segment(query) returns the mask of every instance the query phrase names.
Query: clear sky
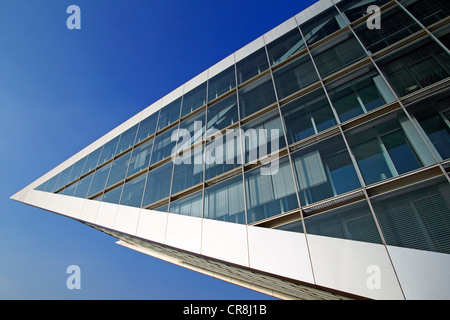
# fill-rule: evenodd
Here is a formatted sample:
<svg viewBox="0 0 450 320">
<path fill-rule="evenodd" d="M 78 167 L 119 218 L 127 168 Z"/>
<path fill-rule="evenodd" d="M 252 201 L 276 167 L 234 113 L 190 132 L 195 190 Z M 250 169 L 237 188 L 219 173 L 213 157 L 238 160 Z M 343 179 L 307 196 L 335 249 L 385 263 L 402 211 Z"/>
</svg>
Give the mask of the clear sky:
<svg viewBox="0 0 450 320">
<path fill-rule="evenodd" d="M 224 58 L 314 3 L 314 0 L 281 0 L 273 1 L 251 0 L 108 0 L 0 0 L 0 292 L 0 299 L 264 299 L 270 297 L 162 261 L 115 244 L 116 239 L 70 219 L 13 201 L 9 197 L 146 107 Z M 73 3 L 81 8 L 81 30 L 68 30 L 66 8 Z M 67 290 L 67 267 L 74 264 L 81 268 L 81 290 Z"/>
</svg>

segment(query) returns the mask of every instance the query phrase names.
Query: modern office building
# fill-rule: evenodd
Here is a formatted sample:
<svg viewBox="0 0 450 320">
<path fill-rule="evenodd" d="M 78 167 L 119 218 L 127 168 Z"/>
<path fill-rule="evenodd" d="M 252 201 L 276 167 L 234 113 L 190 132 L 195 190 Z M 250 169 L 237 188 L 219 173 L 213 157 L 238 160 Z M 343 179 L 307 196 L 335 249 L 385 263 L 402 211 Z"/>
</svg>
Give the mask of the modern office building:
<svg viewBox="0 0 450 320">
<path fill-rule="evenodd" d="M 72 218 L 117 238 L 119 244 L 193 270 L 284 299 L 450 299 L 450 59 L 449 54 L 450 4 L 447 0 L 321 0 L 224 59 L 128 120 L 13 196 L 15 200 Z M 369 5 L 376 5 L 380 10 L 368 11 Z"/>
</svg>

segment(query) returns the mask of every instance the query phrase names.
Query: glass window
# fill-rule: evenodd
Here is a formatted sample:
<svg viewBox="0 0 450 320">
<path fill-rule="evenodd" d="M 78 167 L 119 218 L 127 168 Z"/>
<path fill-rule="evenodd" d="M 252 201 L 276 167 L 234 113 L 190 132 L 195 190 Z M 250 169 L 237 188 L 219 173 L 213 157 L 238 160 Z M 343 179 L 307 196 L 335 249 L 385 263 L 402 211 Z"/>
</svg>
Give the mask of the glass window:
<svg viewBox="0 0 450 320">
<path fill-rule="evenodd" d="M 205 154 L 204 158 L 205 162 L 205 180 L 208 180 L 233 169 L 241 165 L 242 163 L 242 155 L 240 141 L 240 135 L 239 130 L 229 130 L 227 134 L 215 136 L 215 139 L 207 143 L 205 147 Z"/>
<path fill-rule="evenodd" d="M 127 173 L 127 178 L 134 174 L 146 168 L 150 165 L 150 158 L 153 145 L 153 139 L 146 142 L 132 150 L 132 153 L 129 167 Z"/>
<path fill-rule="evenodd" d="M 135 125 L 121 134 L 120 139 L 118 143 L 117 149 L 115 153 L 115 155 L 117 155 L 123 152 L 133 146 L 135 141 L 136 135 L 138 129 L 138 125 Z"/>
<path fill-rule="evenodd" d="M 375 30 L 368 29 L 366 22 L 364 22 L 354 30 L 368 51 L 374 53 L 405 38 L 421 29 L 419 25 L 403 10 L 398 6 L 382 11 L 380 18 L 382 22 L 382 28 Z"/>
<path fill-rule="evenodd" d="M 104 194 L 101 200 L 101 201 L 110 203 L 119 204 L 120 199 L 123 187 L 123 185 L 120 186 Z"/>
<path fill-rule="evenodd" d="M 143 207 L 158 201 L 165 198 L 169 196 L 170 192 L 170 187 L 172 176 L 173 162 L 171 161 L 167 163 L 150 171 L 148 175 L 146 186 L 144 194 Z"/>
<path fill-rule="evenodd" d="M 60 173 L 59 176 L 57 183 L 55 184 L 54 191 L 56 191 L 64 187 L 67 183 L 68 178 L 71 172 L 73 166 L 71 166 L 67 168 Z"/>
<path fill-rule="evenodd" d="M 296 28 L 281 37 L 273 41 L 267 45 L 267 49 L 269 57 L 270 63 L 272 66 L 277 64 L 287 59 L 298 52 L 299 52 L 306 47 L 298 28 Z"/>
<path fill-rule="evenodd" d="M 375 70 L 369 71 L 363 75 L 356 78 L 351 75 L 338 80 L 328 86 L 327 87 L 330 99 L 342 123 L 357 116 L 372 110 L 390 102 L 394 101 L 395 98 L 385 82 L 379 74 Z"/>
<path fill-rule="evenodd" d="M 108 176 L 111 166 L 112 163 L 108 163 L 108 164 L 101 168 L 96 170 L 90 187 L 89 189 L 88 198 L 92 197 L 93 196 L 101 191 L 105 189 L 105 187 Z"/>
<path fill-rule="evenodd" d="M 146 175 L 142 175 L 137 178 L 130 181 L 124 184 L 120 204 L 123 205 L 141 208 L 141 204 L 146 180 Z"/>
<path fill-rule="evenodd" d="M 83 175 L 89 172 L 97 167 L 97 164 L 101 153 L 103 148 L 103 146 L 102 146 L 89 154 L 86 161 L 85 165 L 83 169 L 82 174 Z"/>
<path fill-rule="evenodd" d="M 406 48 L 385 59 L 379 63 L 381 69 L 396 92 L 399 96 L 403 96 L 425 87 L 446 78 L 450 75 L 450 59 L 440 46 L 432 41 L 425 43 L 423 41 Z"/>
<path fill-rule="evenodd" d="M 204 218 L 229 222 L 245 224 L 246 222 L 245 215 L 245 211 L 243 183 L 242 175 L 240 175 L 214 185 L 204 190 Z"/>
<path fill-rule="evenodd" d="M 97 166 L 99 166 L 109 160 L 115 155 L 115 151 L 116 151 L 119 139 L 120 136 L 117 136 L 117 137 L 106 143 L 104 146 L 100 157 Z"/>
<path fill-rule="evenodd" d="M 204 138 L 205 131 L 206 115 L 206 111 L 204 110 L 182 121 L 179 126 L 180 130 L 178 135 L 177 152 L 187 148 L 200 141 Z"/>
<path fill-rule="evenodd" d="M 306 54 L 275 71 L 273 73 L 276 89 L 278 95 L 278 99 L 282 99 L 311 84 L 319 79 L 316 71 L 308 54 Z"/>
<path fill-rule="evenodd" d="M 349 65 L 366 56 L 366 54 L 361 46 L 354 36 L 349 33 L 347 33 L 326 43 L 315 49 L 311 52 L 314 58 L 318 70 L 321 76 L 325 77 Z"/>
<path fill-rule="evenodd" d="M 354 167 L 342 137 L 339 135 L 298 151 L 292 154 L 292 160 L 295 171 L 301 204 L 306 205 L 348 192 L 361 187 Z"/>
<path fill-rule="evenodd" d="M 221 130 L 237 122 L 239 119 L 237 104 L 237 97 L 236 92 L 212 105 L 207 108 L 207 131 L 207 135 L 214 133 L 210 131 Z"/>
<path fill-rule="evenodd" d="M 243 133 L 242 142 L 245 147 L 245 163 L 251 163 L 262 157 L 269 155 L 286 146 L 286 143 L 282 125 L 278 110 L 274 110 L 242 126 Z"/>
<path fill-rule="evenodd" d="M 367 15 L 367 8 L 371 5 L 375 5 L 380 7 L 390 1 L 388 0 L 361 0 L 357 1 L 351 0 L 346 0 L 340 2 L 336 4 L 341 11 L 343 12 L 350 22 L 352 22 Z"/>
<path fill-rule="evenodd" d="M 199 146 L 189 153 L 174 159 L 173 179 L 172 184 L 172 189 L 171 193 L 175 194 L 186 189 L 203 182 L 203 171 L 202 150 L 202 146 Z"/>
<path fill-rule="evenodd" d="M 254 53 L 236 63 L 238 84 L 240 84 L 267 70 L 269 66 L 265 49 L 264 47 Z"/>
<path fill-rule="evenodd" d="M 158 111 L 140 122 L 135 142 L 136 144 L 150 136 L 155 133 L 157 123 L 159 114 L 159 111 Z"/>
<path fill-rule="evenodd" d="M 424 143 L 420 138 L 409 120 L 401 113 L 392 113 L 385 117 L 369 123 L 348 132 L 348 141 L 364 179 L 367 185 L 419 168 L 429 161 L 430 154 Z"/>
<path fill-rule="evenodd" d="M 281 109 L 285 124 L 287 137 L 289 144 L 297 142 L 331 127 L 337 124 L 336 120 L 327 98 L 323 89 L 318 89 L 287 104 L 281 107 Z"/>
<path fill-rule="evenodd" d="M 426 26 L 430 26 L 436 22 L 446 18 L 450 15 L 450 9 L 447 0 L 407 0 L 402 2 L 406 9 L 410 12 L 423 24 Z"/>
<path fill-rule="evenodd" d="M 113 185 L 122 180 L 125 179 L 127 172 L 128 167 L 130 162 L 131 152 L 128 152 L 128 153 L 118 158 L 113 161 L 111 169 L 106 186 L 106 188 L 108 188 Z"/>
<path fill-rule="evenodd" d="M 236 87 L 235 70 L 234 65 L 224 71 L 213 77 L 208 81 L 208 102 L 218 97 L 232 89 Z"/>
<path fill-rule="evenodd" d="M 76 189 L 74 195 L 75 197 L 86 198 L 87 198 L 87 195 L 94 173 L 92 173 L 90 174 L 79 181 Z"/>
<path fill-rule="evenodd" d="M 77 179 L 81 176 L 85 163 L 87 159 L 87 156 L 78 161 L 73 165 L 73 168 L 70 174 L 67 182 L 69 183 Z"/>
<path fill-rule="evenodd" d="M 409 108 L 414 117 L 413 121 L 418 122 L 428 138 L 430 143 L 435 150 L 435 152 L 440 159 L 443 160 L 450 158 L 450 103 L 447 96 L 442 98 L 432 98 L 421 102 Z"/>
<path fill-rule="evenodd" d="M 165 106 L 160 110 L 158 122 L 158 127 L 157 131 L 158 131 L 175 122 L 179 120 L 180 116 L 181 100 L 181 98 L 179 98 Z"/>
<path fill-rule="evenodd" d="M 417 184 L 398 190 L 372 198 L 372 204 L 386 241 L 387 245 L 431 251 L 450 254 L 450 206 L 448 200 L 450 197 L 450 184 L 443 178 L 439 178 L 434 180 Z"/>
<path fill-rule="evenodd" d="M 170 207 L 169 212 L 172 213 L 196 217 L 202 217 L 202 191 L 198 192 L 183 198 L 177 200 L 170 203 Z"/>
<path fill-rule="evenodd" d="M 272 162 L 267 165 L 245 172 L 245 186 L 247 209 L 247 223 L 251 223 L 277 215 L 298 208 L 298 202 L 296 194 L 290 162 L 287 157 L 285 157 Z"/>
<path fill-rule="evenodd" d="M 151 165 L 163 159 L 172 155 L 172 151 L 175 150 L 178 134 L 178 125 L 163 133 L 156 136 L 154 140 L 154 144 L 151 159 Z M 175 135 L 172 137 L 173 133 Z"/>
<path fill-rule="evenodd" d="M 302 220 L 298 220 L 287 224 L 275 227 L 274 228 L 274 229 L 286 231 L 301 233 L 304 233 L 303 224 L 302 225 Z"/>
<path fill-rule="evenodd" d="M 241 119 L 242 119 L 276 102 L 276 99 L 272 80 L 270 74 L 261 78 L 239 90 L 239 104 Z"/>
<path fill-rule="evenodd" d="M 307 43 L 310 45 L 322 39 L 347 25 L 344 19 L 333 6 L 330 9 L 315 17 L 300 26 L 300 28 Z"/>
<path fill-rule="evenodd" d="M 73 196 L 78 184 L 78 181 L 74 183 L 69 186 L 62 191 L 63 196 L 64 195 Z"/>
<path fill-rule="evenodd" d="M 206 104 L 206 91 L 207 87 L 206 82 L 186 93 L 183 97 L 181 116 L 182 117 L 188 114 L 202 106 Z"/>
<path fill-rule="evenodd" d="M 322 213 L 309 217 L 305 218 L 305 226 L 307 233 L 316 235 L 367 242 L 381 244 L 382 242 L 371 211 L 366 201 L 363 201 L 348 205 Z"/>
</svg>

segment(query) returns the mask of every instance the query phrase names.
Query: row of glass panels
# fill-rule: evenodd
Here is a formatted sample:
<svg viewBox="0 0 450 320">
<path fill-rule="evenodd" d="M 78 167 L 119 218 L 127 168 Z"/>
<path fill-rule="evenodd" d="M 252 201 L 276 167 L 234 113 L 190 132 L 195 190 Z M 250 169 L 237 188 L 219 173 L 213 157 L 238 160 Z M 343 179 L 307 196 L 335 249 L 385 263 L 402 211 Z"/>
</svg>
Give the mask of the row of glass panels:
<svg viewBox="0 0 450 320">
<path fill-rule="evenodd" d="M 369 68 L 363 76 L 351 75 L 326 87 L 332 106 L 328 101 L 322 88 L 281 107 L 282 117 L 286 130 L 286 138 L 279 136 L 279 147 L 296 142 L 377 107 L 393 100 L 393 96 L 375 69 Z M 65 189 L 63 193 L 77 196 L 90 197 L 122 180 L 168 156 L 176 143 L 170 139 L 172 133 L 177 127 L 171 129 L 148 141 Z M 239 91 L 239 115 L 236 92 L 192 117 L 180 123 L 180 127 L 184 127 L 193 132 L 195 120 L 204 120 L 207 128 L 222 129 L 259 109 L 276 101 L 273 86 L 269 74 Z M 56 191 L 119 154 L 152 135 L 160 126 L 160 120 L 164 127 L 167 122 L 163 112 L 169 105 L 161 110 L 158 117 L 151 116 L 94 152 L 38 189 L 49 191 Z M 421 50 L 407 49 L 381 66 L 383 71 L 395 68 L 395 76 L 386 75 L 394 89 L 407 80 L 414 79 L 420 88 L 428 85 L 426 75 L 436 71 L 447 77 L 448 59 L 439 47 L 433 43 L 422 44 Z M 172 170 L 162 169 L 171 167 L 171 162 L 148 173 L 149 178 L 163 172 L 164 180 L 172 184 L 172 194 L 234 168 L 239 164 L 238 157 L 233 163 L 207 166 L 204 170 L 202 165 L 177 165 L 173 167 L 173 182 L 171 182 Z M 278 70 L 274 74 L 275 86 L 279 97 L 287 96 L 309 81 L 304 79 L 312 74 L 304 64 L 313 66 L 307 54 Z M 301 175 L 302 169 L 297 169 L 299 195 L 303 205 L 344 192 L 360 185 L 354 177 L 348 180 L 348 186 L 344 187 L 337 183 L 330 183 L 327 191 L 314 191 L 307 175 Z M 364 163 L 358 163 L 366 185 L 402 173 L 429 163 L 429 159 L 405 162 L 398 161 L 398 169 L 393 160 L 383 155 L 386 165 L 380 164 L 380 172 L 368 173 L 373 170 L 364 170 Z M 357 159 L 360 153 L 362 159 L 370 159 L 370 154 L 365 156 L 364 149 L 372 150 L 373 155 L 382 154 L 374 150 L 392 150 L 406 143 L 397 142 L 390 145 L 390 140 L 407 141 L 402 133 L 393 133 L 387 137 L 378 135 L 377 140 L 369 139 L 365 147 L 355 147 L 352 151 Z M 279 129 L 279 133 L 284 132 L 278 112 L 272 112 L 243 126 L 243 130 L 252 128 Z M 142 198 L 143 188 L 148 175 L 144 175 L 125 184 L 125 196 L 130 188 L 139 190 L 135 199 Z M 438 122 L 428 121 L 433 125 L 424 127 L 439 132 L 439 136 L 448 136 L 445 114 L 438 114 Z M 103 196 L 105 201 L 118 202 L 123 188 L 116 188 Z M 444 159 L 449 156 L 444 153 L 448 149 L 448 138 L 437 144 L 438 154 Z M 168 195 L 167 191 L 154 194 L 148 191 L 152 196 L 143 202 L 144 206 Z M 338 169 L 345 168 L 350 158 L 344 153 L 340 156 L 338 151 L 334 159 L 340 159 L 343 164 L 337 165 Z M 349 61 L 341 51 L 332 49 L 349 40 L 345 39 L 325 51 L 337 53 L 345 57 L 338 61 Z M 303 157 L 300 163 L 315 160 L 320 156 L 314 153 Z M 321 180 L 319 170 L 313 171 L 314 179 Z M 246 150 L 245 155 L 248 162 L 249 146 L 244 143 Z M 328 166 L 327 170 L 335 174 L 339 171 Z M 284 206 L 288 212 L 292 206 L 289 201 Z M 426 64 L 435 66 L 439 68 L 426 68 Z M 202 122 L 201 131 L 203 136 L 205 128 Z M 281 210 L 263 209 L 276 213 Z M 260 220 L 249 217 L 248 222 Z M 316 62 L 319 72 L 320 58 Z M 185 96 L 182 101 L 190 101 Z M 240 148 L 236 147 L 236 157 Z M 146 190 L 151 190 L 151 182 Z M 406 60 L 402 67 L 397 66 Z M 302 189 L 301 184 L 309 186 Z M 241 217 L 238 221 L 245 221 Z M 123 201 L 127 198 L 122 195 Z"/>
</svg>

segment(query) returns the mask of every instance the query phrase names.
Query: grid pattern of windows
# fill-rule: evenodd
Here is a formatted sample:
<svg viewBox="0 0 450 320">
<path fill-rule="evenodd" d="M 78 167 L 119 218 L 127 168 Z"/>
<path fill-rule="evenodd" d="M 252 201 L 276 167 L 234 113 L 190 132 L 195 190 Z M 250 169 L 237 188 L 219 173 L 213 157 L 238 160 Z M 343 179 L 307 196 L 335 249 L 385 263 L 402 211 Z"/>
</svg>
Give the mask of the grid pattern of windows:
<svg viewBox="0 0 450 320">
<path fill-rule="evenodd" d="M 355 240 L 423 248 L 434 251 L 449 252 L 448 242 L 435 244 L 431 234 L 417 240 L 401 234 L 406 228 L 393 229 L 389 224 L 390 215 L 396 215 L 399 221 L 408 215 L 401 207 L 403 203 L 412 203 L 412 197 L 391 195 L 399 206 L 390 208 L 382 196 L 361 200 L 362 189 L 377 190 L 374 194 L 397 190 L 406 176 L 418 171 L 429 178 L 437 175 L 431 168 L 439 168 L 446 177 L 450 154 L 450 93 L 441 90 L 439 97 L 408 104 L 404 100 L 415 94 L 448 80 L 450 73 L 450 60 L 447 48 L 448 27 L 438 25 L 448 14 L 448 5 L 440 0 L 413 1 L 361 0 L 344 0 L 282 35 L 174 100 L 41 185 L 38 190 L 132 206 L 243 224 L 256 224 L 294 213 L 303 218 L 291 224 L 276 227 L 283 230 L 297 231 Z M 413 205 L 415 209 L 435 206 L 426 214 L 417 213 L 415 217 L 422 220 L 414 228 L 432 223 L 427 220 L 448 222 L 450 213 L 446 199 L 448 184 L 446 180 L 424 200 Z M 367 29 L 365 8 L 370 4 L 381 6 L 383 27 L 380 31 Z M 373 210 L 366 202 L 373 201 Z"/>
</svg>

